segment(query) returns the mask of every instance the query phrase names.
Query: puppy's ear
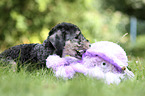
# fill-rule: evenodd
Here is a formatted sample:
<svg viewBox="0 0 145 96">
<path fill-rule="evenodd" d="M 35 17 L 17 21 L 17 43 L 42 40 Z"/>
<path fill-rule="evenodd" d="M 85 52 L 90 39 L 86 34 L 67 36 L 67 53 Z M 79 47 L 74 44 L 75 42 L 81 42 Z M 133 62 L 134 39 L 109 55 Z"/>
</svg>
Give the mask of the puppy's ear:
<svg viewBox="0 0 145 96">
<path fill-rule="evenodd" d="M 65 39 L 62 33 L 62 31 L 61 33 L 59 29 L 58 32 L 55 33 L 50 36 L 49 35 L 49 40 L 51 44 L 52 44 L 55 49 L 55 53 L 60 56 L 62 56 L 63 49 L 65 44 Z"/>
</svg>

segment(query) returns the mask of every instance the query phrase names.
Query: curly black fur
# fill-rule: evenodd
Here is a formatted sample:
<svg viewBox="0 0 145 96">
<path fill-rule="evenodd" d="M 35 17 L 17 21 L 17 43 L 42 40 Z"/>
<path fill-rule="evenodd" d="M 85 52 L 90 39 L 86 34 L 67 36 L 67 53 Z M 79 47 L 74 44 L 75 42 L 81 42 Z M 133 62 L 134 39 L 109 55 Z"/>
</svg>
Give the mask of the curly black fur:
<svg viewBox="0 0 145 96">
<path fill-rule="evenodd" d="M 24 44 L 15 46 L 10 48 L 6 50 L 0 54 L 0 58 L 1 58 L 6 61 L 10 60 L 14 60 L 16 62 L 18 61 L 21 65 L 29 63 L 37 65 L 35 64 L 37 64 L 41 66 L 45 66 L 46 59 L 49 55 L 54 54 L 58 54 L 56 55 L 62 56 L 63 54 L 63 49 L 64 51 L 66 41 L 70 40 L 73 41 L 77 41 L 78 44 L 82 43 L 80 42 L 85 42 L 89 43 L 89 42 L 82 34 L 80 30 L 77 26 L 70 23 L 63 23 L 56 25 L 49 33 L 49 35 L 45 41 L 44 40 L 43 44 Z M 78 47 L 82 47 L 83 50 L 83 45 Z M 67 55 L 67 53 L 64 54 Z M 78 57 L 77 54 L 76 57 Z M 72 50 L 74 50 L 73 48 Z"/>
</svg>

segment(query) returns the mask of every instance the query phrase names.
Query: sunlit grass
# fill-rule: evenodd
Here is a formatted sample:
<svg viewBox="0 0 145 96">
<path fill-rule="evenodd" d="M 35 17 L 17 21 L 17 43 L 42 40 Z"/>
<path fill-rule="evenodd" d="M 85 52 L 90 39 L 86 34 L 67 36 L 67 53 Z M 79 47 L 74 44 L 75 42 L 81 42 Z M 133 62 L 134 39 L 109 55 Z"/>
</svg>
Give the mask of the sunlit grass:
<svg viewBox="0 0 145 96">
<path fill-rule="evenodd" d="M 32 72 L 29 72 L 24 69 L 26 68 L 22 68 L 20 72 L 14 72 L 7 67 L 0 67 L 0 78 L 1 76 L 0 83 L 0 95 L 3 96 L 143 96 L 145 93 L 144 89 L 145 83 L 145 70 L 144 72 L 145 64 L 145 60 L 141 58 L 135 58 L 131 57 L 130 60 L 129 65 L 134 73 L 135 74 L 135 78 L 131 80 L 127 80 L 122 82 L 118 85 L 112 84 L 113 85 L 108 85 L 99 80 L 92 78 L 86 77 L 81 74 L 77 74 L 73 79 L 67 80 L 59 79 L 54 76 L 51 70 L 44 69 L 36 70 Z"/>
</svg>

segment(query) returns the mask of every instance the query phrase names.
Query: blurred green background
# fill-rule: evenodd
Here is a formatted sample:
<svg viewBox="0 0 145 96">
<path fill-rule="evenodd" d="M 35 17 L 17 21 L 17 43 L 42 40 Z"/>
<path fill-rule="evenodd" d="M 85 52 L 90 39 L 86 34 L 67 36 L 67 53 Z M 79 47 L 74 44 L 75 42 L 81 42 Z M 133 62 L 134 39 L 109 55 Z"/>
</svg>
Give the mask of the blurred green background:
<svg viewBox="0 0 145 96">
<path fill-rule="evenodd" d="M 64 22 L 72 23 L 78 26 L 81 30 L 85 37 L 92 43 L 97 42 L 95 41 L 107 40 L 112 41 L 119 44 L 124 48 L 128 55 L 137 56 L 144 56 L 145 52 L 145 16 L 145 1 L 143 0 L 0 0 L 0 52 L 4 51 L 7 48 L 15 45 L 22 44 L 37 43 L 41 43 L 47 38 L 48 34 L 52 27 L 59 23 Z M 134 15 L 137 19 L 137 37 L 136 41 L 134 45 L 131 45 L 130 40 L 130 17 Z M 128 33 L 128 35 L 122 38 L 122 36 L 126 33 Z"/>
</svg>

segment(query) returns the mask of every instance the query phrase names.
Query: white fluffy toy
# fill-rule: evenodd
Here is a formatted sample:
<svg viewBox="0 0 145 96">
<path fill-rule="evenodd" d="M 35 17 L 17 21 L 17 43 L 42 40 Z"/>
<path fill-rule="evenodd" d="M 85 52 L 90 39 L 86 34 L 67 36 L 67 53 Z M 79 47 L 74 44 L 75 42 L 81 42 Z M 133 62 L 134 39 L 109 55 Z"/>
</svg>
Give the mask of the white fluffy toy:
<svg viewBox="0 0 145 96">
<path fill-rule="evenodd" d="M 108 84 L 114 83 L 119 84 L 122 80 L 126 79 L 130 79 L 134 77 L 134 74 L 130 71 L 129 71 L 127 67 L 128 65 L 128 60 L 125 52 L 120 46 L 115 43 L 107 41 L 101 41 L 93 44 L 91 46 L 83 55 L 81 60 L 78 59 L 73 57 L 66 57 L 62 58 L 56 55 L 50 55 L 46 60 L 46 64 L 48 68 L 52 68 L 54 73 L 56 77 L 69 78 L 67 79 L 73 78 L 73 77 L 76 72 L 81 73 L 88 76 L 103 80 Z"/>
</svg>

